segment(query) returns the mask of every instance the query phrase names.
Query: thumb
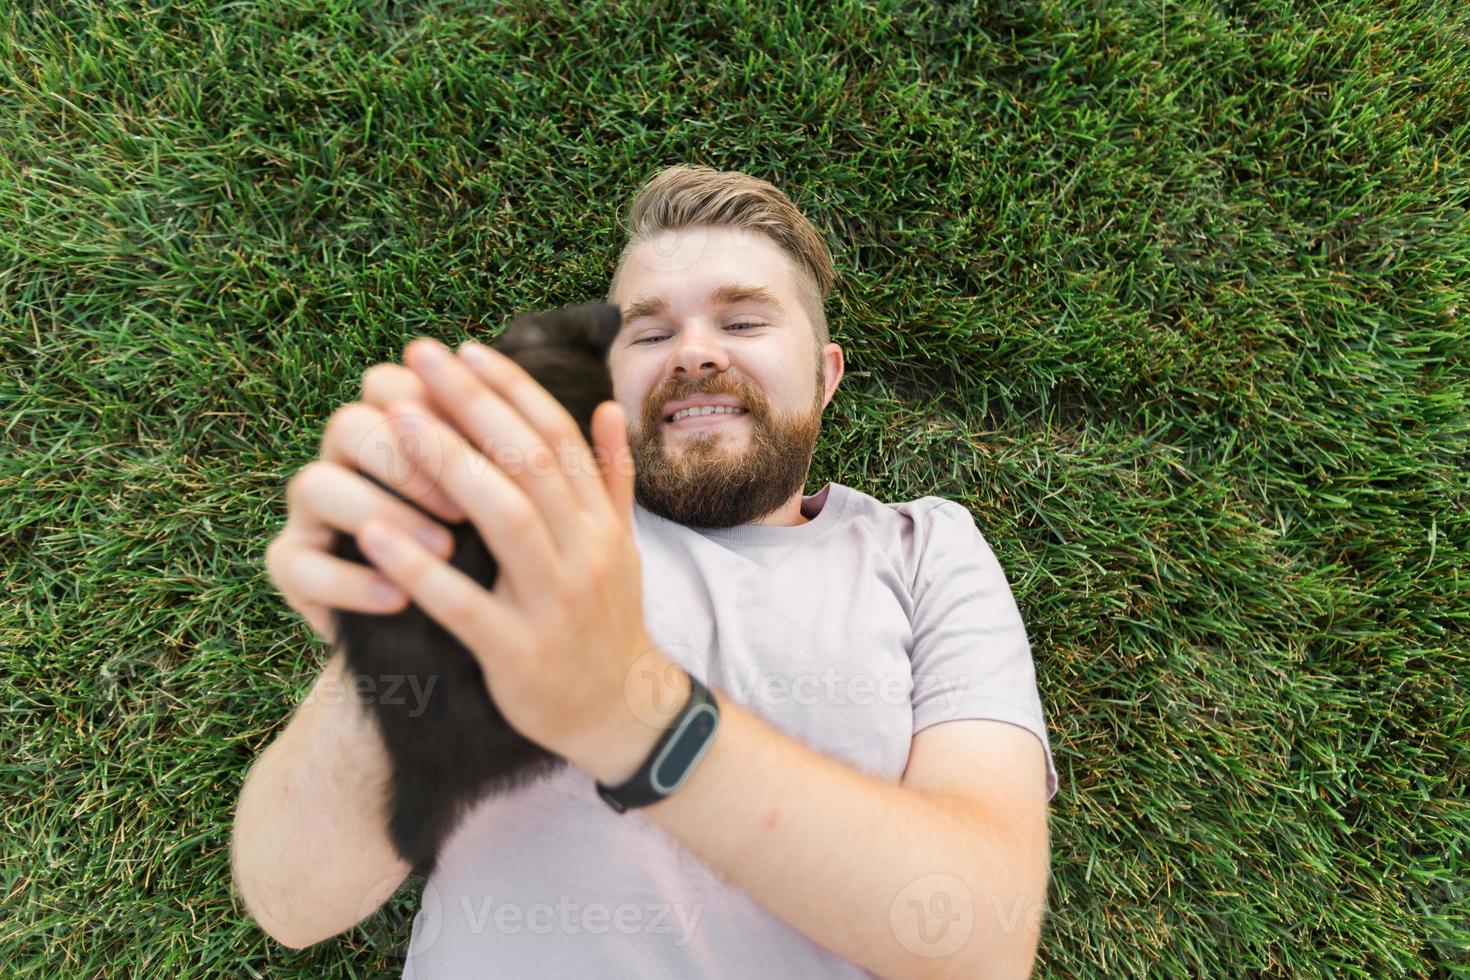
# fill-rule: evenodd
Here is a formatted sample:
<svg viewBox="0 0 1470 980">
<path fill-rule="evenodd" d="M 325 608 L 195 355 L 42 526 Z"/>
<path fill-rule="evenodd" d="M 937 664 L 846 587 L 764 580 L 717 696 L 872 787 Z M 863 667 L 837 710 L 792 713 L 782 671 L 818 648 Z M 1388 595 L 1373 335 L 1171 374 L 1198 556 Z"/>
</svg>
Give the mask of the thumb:
<svg viewBox="0 0 1470 980">
<path fill-rule="evenodd" d="M 627 413 L 617 401 L 604 401 L 594 411 L 592 429 L 605 489 L 617 515 L 631 531 L 632 524 L 632 508 L 634 500 L 634 467 L 631 448 L 628 443 Z"/>
</svg>

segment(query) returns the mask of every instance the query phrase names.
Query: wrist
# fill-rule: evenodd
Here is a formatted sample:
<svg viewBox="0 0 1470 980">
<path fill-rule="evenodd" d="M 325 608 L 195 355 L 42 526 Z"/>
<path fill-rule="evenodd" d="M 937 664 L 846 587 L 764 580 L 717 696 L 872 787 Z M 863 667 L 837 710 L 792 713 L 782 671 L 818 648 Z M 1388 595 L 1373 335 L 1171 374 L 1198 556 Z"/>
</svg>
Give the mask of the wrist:
<svg viewBox="0 0 1470 980">
<path fill-rule="evenodd" d="M 640 769 L 689 701 L 692 690 L 689 677 L 678 665 L 661 656 L 641 658 L 610 720 L 588 739 L 586 750 L 570 759 L 603 784 L 613 786 L 619 785 L 631 778 Z"/>
</svg>

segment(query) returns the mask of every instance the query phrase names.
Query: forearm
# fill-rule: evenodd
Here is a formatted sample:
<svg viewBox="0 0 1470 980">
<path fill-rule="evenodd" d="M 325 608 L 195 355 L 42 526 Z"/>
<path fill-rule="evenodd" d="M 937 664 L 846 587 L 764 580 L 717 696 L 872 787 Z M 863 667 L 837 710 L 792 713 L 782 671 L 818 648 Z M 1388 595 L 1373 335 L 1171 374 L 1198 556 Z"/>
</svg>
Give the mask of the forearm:
<svg viewBox="0 0 1470 980">
<path fill-rule="evenodd" d="M 1047 869 L 1026 866 L 1022 847 L 1012 846 L 973 805 L 961 799 L 932 796 L 881 781 L 804 746 L 717 692 L 722 716 L 714 741 L 687 781 L 673 796 L 641 811 L 727 879 L 816 942 L 882 977 L 1028 977 L 1035 954 Z M 606 761 L 608 776 L 630 775 L 626 753 Z"/>
<path fill-rule="evenodd" d="M 348 695 L 341 653 L 333 656 L 283 732 L 262 753 L 242 786 L 234 822 L 231 859 L 235 882 L 249 913 L 266 932 L 287 946 L 301 948 L 341 932 L 365 918 L 391 896 L 410 871 L 388 840 L 385 785 L 389 762 L 373 717 Z"/>
</svg>

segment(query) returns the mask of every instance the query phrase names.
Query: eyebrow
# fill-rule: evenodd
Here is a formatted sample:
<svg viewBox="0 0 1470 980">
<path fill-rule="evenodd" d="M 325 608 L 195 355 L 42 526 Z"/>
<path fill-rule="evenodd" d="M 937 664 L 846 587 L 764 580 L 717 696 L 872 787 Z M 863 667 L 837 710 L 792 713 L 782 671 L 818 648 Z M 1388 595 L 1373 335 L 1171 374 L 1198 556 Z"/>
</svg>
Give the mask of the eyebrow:
<svg viewBox="0 0 1470 980">
<path fill-rule="evenodd" d="M 782 316 L 788 311 L 768 288 L 731 282 L 722 285 L 711 294 L 712 301 L 717 305 L 725 306 L 745 302 L 753 302 L 770 306 Z M 639 317 L 661 315 L 668 310 L 667 300 L 659 296 L 642 296 L 622 309 L 622 321 L 624 325 Z"/>
</svg>

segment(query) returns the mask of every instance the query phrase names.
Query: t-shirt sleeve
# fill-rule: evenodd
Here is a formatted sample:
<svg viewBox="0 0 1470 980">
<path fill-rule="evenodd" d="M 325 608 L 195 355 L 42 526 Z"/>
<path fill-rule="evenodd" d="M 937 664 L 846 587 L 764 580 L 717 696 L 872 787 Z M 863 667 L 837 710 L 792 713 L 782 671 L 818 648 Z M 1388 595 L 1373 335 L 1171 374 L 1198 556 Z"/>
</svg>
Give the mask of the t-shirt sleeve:
<svg viewBox="0 0 1470 980">
<path fill-rule="evenodd" d="M 1028 636 L 1006 576 L 968 509 L 957 502 L 942 499 L 918 517 L 917 533 L 921 536 L 913 597 L 911 666 L 913 678 L 912 703 L 915 733 L 940 722 L 962 719 L 994 719 L 1014 724 L 1034 733 L 1044 748 L 1048 801 L 1056 794 L 1058 782 L 1042 708 Z"/>
</svg>

